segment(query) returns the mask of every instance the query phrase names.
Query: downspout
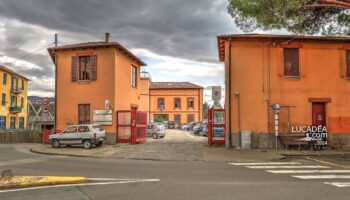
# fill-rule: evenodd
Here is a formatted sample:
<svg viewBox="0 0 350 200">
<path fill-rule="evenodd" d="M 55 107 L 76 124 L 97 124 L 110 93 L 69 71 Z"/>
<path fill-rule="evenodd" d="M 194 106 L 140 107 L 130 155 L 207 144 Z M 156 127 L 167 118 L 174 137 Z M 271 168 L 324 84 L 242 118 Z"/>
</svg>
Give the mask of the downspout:
<svg viewBox="0 0 350 200">
<path fill-rule="evenodd" d="M 271 141 L 270 137 L 270 133 L 269 133 L 271 128 L 270 125 L 270 111 L 271 93 L 271 82 L 270 78 L 271 58 L 270 52 L 271 50 L 271 44 L 268 44 L 268 67 L 268 72 L 267 76 L 268 78 L 267 87 L 268 85 L 267 93 L 268 91 L 267 100 L 267 126 L 268 142 L 268 146 L 270 146 Z"/>
<path fill-rule="evenodd" d="M 54 127 L 56 131 L 57 129 L 57 101 L 58 103 L 57 98 L 57 63 L 58 61 L 57 54 L 58 53 L 54 52 L 55 58 L 54 57 L 55 61 L 54 59 L 55 65 L 55 112 Z M 55 47 L 57 47 L 58 41 L 58 37 L 56 32 L 55 37 Z"/>
<path fill-rule="evenodd" d="M 231 121 L 232 123 L 231 116 L 232 118 L 231 109 L 231 74 L 231 37 L 229 37 L 229 44 L 228 67 L 228 102 L 228 119 L 229 117 L 228 123 L 229 121 L 228 128 L 228 137 L 227 135 L 225 139 L 226 141 L 226 148 L 230 148 L 232 143 L 232 130 Z"/>
</svg>

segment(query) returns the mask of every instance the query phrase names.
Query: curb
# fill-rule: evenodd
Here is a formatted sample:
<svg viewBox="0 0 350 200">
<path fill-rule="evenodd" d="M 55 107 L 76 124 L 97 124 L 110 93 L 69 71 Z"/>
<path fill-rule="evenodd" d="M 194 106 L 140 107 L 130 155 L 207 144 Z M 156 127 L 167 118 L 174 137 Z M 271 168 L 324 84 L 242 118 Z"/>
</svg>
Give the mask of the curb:
<svg viewBox="0 0 350 200">
<path fill-rule="evenodd" d="M 45 176 L 10 176 L 8 177 L 4 177 L 0 178 L 0 189 L 20 188 L 25 187 L 48 186 L 46 185 L 71 184 L 85 183 L 88 181 L 86 177 L 77 177 Z"/>
<path fill-rule="evenodd" d="M 64 156 L 80 157 L 93 158 L 103 158 L 105 157 L 101 157 L 89 155 L 85 155 L 69 154 L 57 153 L 47 152 L 39 151 L 32 148 L 28 149 L 30 150 L 30 152 L 39 154 L 48 155 Z"/>
<path fill-rule="evenodd" d="M 298 157 L 313 156 L 350 156 L 350 153 L 341 153 L 325 154 L 313 153 L 309 154 L 311 153 L 307 154 L 291 154 L 281 153 L 280 155 L 288 157 Z"/>
</svg>

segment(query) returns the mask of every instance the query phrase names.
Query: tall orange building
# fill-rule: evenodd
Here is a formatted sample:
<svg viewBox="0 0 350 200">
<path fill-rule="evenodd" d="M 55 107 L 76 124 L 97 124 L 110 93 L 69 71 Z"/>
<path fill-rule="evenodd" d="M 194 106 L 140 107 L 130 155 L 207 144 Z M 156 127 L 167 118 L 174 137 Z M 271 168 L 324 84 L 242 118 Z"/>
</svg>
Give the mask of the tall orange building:
<svg viewBox="0 0 350 200">
<path fill-rule="evenodd" d="M 116 110 L 135 110 L 146 109 L 148 102 L 142 96 L 148 83 L 140 78 L 140 67 L 146 64 L 117 42 L 110 42 L 108 32 L 103 42 L 92 42 L 48 48 L 49 53 L 56 66 L 56 129 L 63 129 L 70 124 L 82 124 L 95 123 L 104 125 L 107 135 L 107 139 L 110 143 L 116 141 Z"/>
<path fill-rule="evenodd" d="M 328 130 L 330 145 L 340 147 L 350 143 L 350 108 L 348 104 L 350 100 L 350 37 L 287 36 L 276 35 L 242 34 L 244 35 L 224 35 L 218 37 L 219 59 L 225 63 L 226 97 L 226 130 L 232 137 L 234 146 L 239 146 L 239 136 L 242 130 L 251 130 L 253 147 L 273 147 L 275 140 L 274 134 L 275 128 L 274 112 L 272 106 L 276 104 L 280 105 L 279 121 L 277 127 L 280 134 L 292 134 L 292 127 L 304 125 L 325 125 Z"/>
<path fill-rule="evenodd" d="M 160 122 L 165 121 L 174 121 L 178 124 L 182 124 L 192 122 L 203 121 L 203 113 L 202 109 L 203 101 L 203 87 L 187 82 L 151 82 L 150 87 L 149 94 L 149 98 L 150 108 L 149 115 L 150 121 L 156 121 Z"/>
</svg>

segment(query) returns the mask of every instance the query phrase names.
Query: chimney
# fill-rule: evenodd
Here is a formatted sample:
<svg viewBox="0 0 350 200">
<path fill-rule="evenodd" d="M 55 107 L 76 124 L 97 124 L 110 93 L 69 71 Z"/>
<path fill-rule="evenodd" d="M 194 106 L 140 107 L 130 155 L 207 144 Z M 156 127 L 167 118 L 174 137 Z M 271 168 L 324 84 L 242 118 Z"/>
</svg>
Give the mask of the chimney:
<svg viewBox="0 0 350 200">
<path fill-rule="evenodd" d="M 108 43 L 110 38 L 110 33 L 106 32 L 105 35 L 105 43 Z"/>
</svg>

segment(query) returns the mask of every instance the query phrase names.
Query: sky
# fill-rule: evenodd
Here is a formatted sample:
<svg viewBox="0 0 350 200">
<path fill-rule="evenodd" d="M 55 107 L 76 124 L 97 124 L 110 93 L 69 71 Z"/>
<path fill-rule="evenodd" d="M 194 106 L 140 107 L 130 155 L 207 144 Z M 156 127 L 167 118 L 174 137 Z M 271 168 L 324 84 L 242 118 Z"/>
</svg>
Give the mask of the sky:
<svg viewBox="0 0 350 200">
<path fill-rule="evenodd" d="M 104 40 L 104 33 L 109 31 L 112 40 L 120 43 L 149 65 L 143 69 L 150 72 L 153 81 L 187 81 L 206 87 L 204 99 L 210 103 L 211 93 L 210 86 L 216 85 L 224 86 L 224 64 L 218 61 L 217 41 L 216 36 L 224 34 L 242 33 L 235 25 L 233 20 L 227 13 L 227 0 L 102 0 L 57 0 L 53 1 L 41 0 L 0 0 L 0 64 L 30 78 L 28 95 L 49 96 L 54 96 L 54 66 L 47 52 L 47 48 L 53 46 L 54 34 L 58 33 L 58 44 L 61 45 Z"/>
</svg>

